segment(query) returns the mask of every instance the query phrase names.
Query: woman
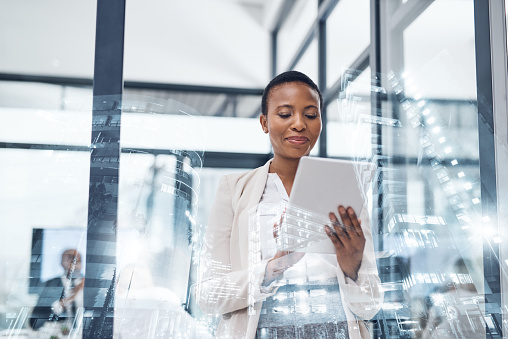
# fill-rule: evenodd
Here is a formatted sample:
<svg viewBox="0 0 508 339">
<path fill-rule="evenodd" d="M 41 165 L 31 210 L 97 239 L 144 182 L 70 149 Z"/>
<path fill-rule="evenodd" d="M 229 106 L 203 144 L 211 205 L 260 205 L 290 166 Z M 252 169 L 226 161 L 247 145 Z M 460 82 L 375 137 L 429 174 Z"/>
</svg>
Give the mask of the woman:
<svg viewBox="0 0 508 339">
<path fill-rule="evenodd" d="M 226 176 L 221 179 L 210 217 L 205 240 L 204 272 L 197 291 L 198 303 L 204 312 L 220 316 L 217 338 L 251 338 L 268 336 L 272 328 L 279 337 L 309 336 L 322 331 L 333 337 L 344 337 L 357 338 L 366 335 L 364 325 L 356 319 L 371 319 L 379 309 L 383 294 L 380 288 L 373 252 L 372 238 L 369 227 L 362 224 L 352 209 L 338 206 L 338 214 L 346 228 L 340 227 L 336 213 L 330 212 L 331 225 L 323 227 L 336 249 L 336 255 L 290 253 L 276 250 L 273 239 L 261 239 L 261 262 L 253 267 L 249 267 L 249 212 L 254 208 L 265 210 L 271 205 L 289 198 L 300 158 L 309 154 L 317 141 L 321 130 L 321 112 L 323 101 L 320 91 L 312 80 L 300 72 L 290 71 L 276 76 L 267 86 L 263 94 L 260 120 L 263 131 L 269 135 L 274 154 L 273 159 L 261 167 L 246 173 Z M 300 301 L 285 309 L 292 314 L 293 323 L 287 321 L 288 317 L 278 314 L 277 304 L 282 304 L 280 300 L 299 294 L 317 295 L 310 285 L 302 287 L 290 281 L 303 271 L 307 281 L 316 272 L 324 273 L 324 282 L 317 284 L 333 303 L 319 315 L 317 309 L 299 311 Z M 248 312 L 248 306 L 253 303 L 257 312 Z"/>
</svg>

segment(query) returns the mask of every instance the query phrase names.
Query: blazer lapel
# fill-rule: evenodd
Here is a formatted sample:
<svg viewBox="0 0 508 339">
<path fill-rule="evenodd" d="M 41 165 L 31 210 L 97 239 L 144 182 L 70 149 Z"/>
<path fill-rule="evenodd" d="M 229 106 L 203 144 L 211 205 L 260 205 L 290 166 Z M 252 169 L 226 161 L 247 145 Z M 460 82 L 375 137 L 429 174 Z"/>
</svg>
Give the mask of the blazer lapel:
<svg viewBox="0 0 508 339">
<path fill-rule="evenodd" d="M 241 264 L 244 268 L 248 267 L 249 231 L 249 211 L 258 205 L 265 188 L 270 164 L 272 160 L 270 159 L 264 166 L 259 168 L 259 169 L 251 179 L 250 192 L 246 191 L 245 193 L 249 194 L 249 199 L 247 203 L 246 208 L 242 210 L 238 220 L 240 224 L 239 231 L 239 237 L 240 249 L 247 249 L 247 251 L 241 251 Z"/>
<path fill-rule="evenodd" d="M 253 190 L 247 207 L 248 211 L 258 204 L 261 198 L 265 188 L 268 175 L 269 167 L 272 160 L 269 160 L 264 166 L 260 168 L 260 171 L 258 171 L 253 179 L 254 183 Z"/>
</svg>

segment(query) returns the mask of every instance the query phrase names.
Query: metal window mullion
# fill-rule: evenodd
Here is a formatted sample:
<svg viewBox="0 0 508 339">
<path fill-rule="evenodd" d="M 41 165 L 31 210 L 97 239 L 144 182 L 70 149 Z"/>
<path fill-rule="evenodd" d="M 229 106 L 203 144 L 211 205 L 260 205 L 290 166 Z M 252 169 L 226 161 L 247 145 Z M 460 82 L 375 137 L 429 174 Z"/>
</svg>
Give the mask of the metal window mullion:
<svg viewBox="0 0 508 339">
<path fill-rule="evenodd" d="M 508 180 L 508 171 L 505 170 L 508 163 L 508 100 L 507 96 L 508 90 L 508 80 L 507 31 L 506 10 L 504 1 L 494 1 L 490 0 L 490 28 L 492 44 L 492 54 L 491 58 L 493 74 L 493 107 L 494 135 L 496 152 L 495 152 L 497 192 L 497 230 L 502 241 L 500 245 L 499 261 L 501 269 L 501 275 L 500 279 L 501 289 L 501 305 L 505 310 L 508 303 L 508 293 L 504 289 L 508 282 L 507 262 L 508 244 L 508 229 L 505 224 L 508 219 Z M 506 312 L 502 312 L 502 324 L 508 323 L 508 316 Z"/>
<path fill-rule="evenodd" d="M 369 66 L 370 44 L 362 52 L 348 68 L 363 71 Z M 326 107 L 333 99 L 337 97 L 341 89 L 342 81 L 342 77 L 340 77 L 329 89 L 322 90 L 324 99 L 324 106 Z M 352 81 L 356 78 L 352 77 L 351 76 L 350 81 Z"/>
<path fill-rule="evenodd" d="M 317 21 L 318 22 L 322 21 L 325 22 L 328 18 L 335 8 L 339 1 L 340 0 L 319 0 L 319 7 Z"/>
<path fill-rule="evenodd" d="M 106 121 L 121 121 L 121 99 L 123 88 L 123 66 L 125 19 L 125 0 L 110 1 L 106 0 L 98 0 L 97 7 L 95 57 L 93 88 L 93 101 L 90 174 L 86 264 L 84 298 L 83 338 L 113 338 L 114 298 L 117 274 L 116 267 L 116 236 L 118 216 L 118 194 L 120 155 L 120 123 L 110 124 Z M 108 164 L 101 163 L 105 156 L 109 158 Z M 108 135 L 105 139 L 97 137 L 100 135 Z"/>
<path fill-rule="evenodd" d="M 488 223 L 497 224 L 497 196 L 495 158 L 495 138 L 494 134 L 495 128 L 493 110 L 494 106 L 493 85 L 494 75 L 492 61 L 493 52 L 496 47 L 491 39 L 491 27 L 492 1 L 474 0 L 475 50 L 476 62 L 478 120 L 480 173 L 482 214 L 484 223 L 484 230 L 490 227 Z M 501 305 L 501 296 L 499 250 L 499 244 L 493 240 L 491 236 L 486 233 L 484 240 L 483 251 L 485 303 L 486 312 L 490 313 L 498 324 L 502 324 Z M 485 330 L 490 333 L 488 324 Z"/>
<path fill-rule="evenodd" d="M 194 85 L 182 84 L 160 83 L 145 82 L 129 81 L 125 81 L 124 88 L 135 89 L 160 90 L 180 92 L 195 93 L 227 94 L 236 95 L 262 95 L 263 90 L 259 88 L 246 88 L 226 87 L 214 86 Z"/>
<path fill-rule="evenodd" d="M 271 76 L 272 78 L 276 76 L 277 74 L 277 51 L 278 43 L 277 45 L 278 30 L 274 30 L 270 35 L 271 43 L 271 51 L 270 49 L 271 57 Z"/>
<path fill-rule="evenodd" d="M 277 70 L 278 65 L 277 61 L 278 53 L 278 45 L 277 40 L 279 31 L 282 26 L 287 18 L 287 14 L 291 11 L 295 3 L 295 0 L 285 0 L 280 6 L 274 26 L 270 33 L 271 39 L 271 73 L 273 79 L 278 73 L 278 68 Z"/>
<path fill-rule="evenodd" d="M 370 44 L 366 50 L 368 58 L 366 59 L 371 70 L 371 81 L 374 86 L 382 86 L 380 75 L 382 71 L 381 64 L 382 66 L 382 43 L 385 43 L 384 48 L 387 48 L 386 39 L 382 40 L 382 36 L 386 36 L 386 31 L 382 31 L 381 22 L 382 18 L 386 21 L 386 15 L 382 16 L 380 0 L 370 0 Z M 383 207 L 383 197 L 381 192 L 383 183 L 383 172 L 378 168 L 377 181 L 373 186 L 372 199 L 373 197 L 373 210 L 372 212 L 373 220 L 371 227 L 375 228 L 372 230 L 373 240 L 377 251 L 382 251 L 384 248 L 383 240 L 384 236 L 383 233 L 384 227 L 383 222 L 384 218 Z M 381 114 L 382 102 L 383 99 L 377 90 L 374 94 L 371 90 L 371 115 L 378 116 Z M 381 337 L 388 337 L 390 332 L 387 323 L 384 312 L 379 312 L 377 320 Z M 382 146 L 382 130 L 378 124 L 372 127 L 372 133 L 377 133 L 376 146 Z M 381 167 L 381 162 L 376 166 Z M 379 150 L 383 149 L 379 147 Z"/>
<path fill-rule="evenodd" d="M 409 0 L 404 4 L 398 7 L 392 15 L 390 15 L 390 21 L 388 22 L 390 30 L 397 30 L 402 31 L 406 28 L 417 18 L 425 11 L 427 7 L 435 1 L 433 0 Z M 391 6 L 394 4 L 387 2 L 386 5 Z"/>
<path fill-rule="evenodd" d="M 126 89 L 138 89 L 183 92 L 192 93 L 230 94 L 233 95 L 261 95 L 264 90 L 260 88 L 250 88 L 228 87 L 215 86 L 193 85 L 173 83 L 139 82 L 141 81 L 125 81 L 123 87 Z M 62 86 L 87 87 L 92 87 L 93 83 L 92 79 L 65 77 L 60 77 L 41 75 L 27 75 L 15 73 L 0 73 L 0 81 L 24 82 L 41 83 Z"/>
<path fill-rule="evenodd" d="M 327 24 L 326 20 L 320 20 L 318 23 L 318 86 L 323 92 L 326 88 L 326 84 L 327 80 L 326 76 L 327 70 L 327 36 L 326 38 L 327 31 L 326 24 Z M 327 114 L 327 110 L 326 105 L 323 104 L 324 107 L 321 107 L 322 125 L 322 129 L 319 141 L 319 155 L 322 157 L 327 157 Z M 320 9 L 324 1 L 320 0 L 318 3 Z"/>
<path fill-rule="evenodd" d="M 317 28 L 314 23 L 311 28 L 305 37 L 297 50 L 297 51 L 286 68 L 286 70 L 293 70 L 303 56 L 307 49 L 309 47 L 316 35 L 316 32 Z"/>
<path fill-rule="evenodd" d="M 319 27 L 320 23 L 325 23 L 331 13 L 339 1 L 340 0 L 326 0 L 319 3 L 318 15 L 315 21 L 311 26 L 309 30 L 305 36 L 296 52 L 286 68 L 286 70 L 290 70 L 294 69 L 312 42 L 312 41 L 319 33 Z"/>
<path fill-rule="evenodd" d="M 381 37 L 381 5 L 379 0 L 371 0 L 370 7 L 370 19 L 371 25 L 370 32 L 371 42 L 369 48 L 369 63 L 371 70 L 371 80 L 374 85 L 381 86 L 381 45 L 382 42 Z M 373 193 L 376 197 L 376 201 L 375 210 L 373 214 L 375 221 L 372 225 L 377 225 L 377 230 L 373 233 L 379 239 L 376 239 L 378 250 L 383 250 L 383 221 L 384 217 L 383 210 L 383 199 L 382 194 L 378 194 L 375 190 Z M 371 115 L 376 116 L 381 115 L 382 102 L 381 93 L 371 91 Z M 382 139 L 382 127 L 377 124 L 372 127 L 372 133 L 376 134 L 376 144 L 379 151 L 381 151 Z M 379 174 L 377 178 L 378 182 L 374 187 L 381 188 L 383 183 L 383 178 L 382 171 L 378 170 Z M 383 165 L 379 162 L 376 166 L 380 167 Z"/>
</svg>

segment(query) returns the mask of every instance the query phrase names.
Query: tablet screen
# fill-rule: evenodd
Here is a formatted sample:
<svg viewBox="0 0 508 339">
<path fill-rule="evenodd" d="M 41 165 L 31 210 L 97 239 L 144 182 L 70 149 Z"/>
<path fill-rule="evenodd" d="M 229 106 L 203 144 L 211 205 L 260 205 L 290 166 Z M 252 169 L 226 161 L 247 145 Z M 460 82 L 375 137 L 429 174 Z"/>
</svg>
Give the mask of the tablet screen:
<svg viewBox="0 0 508 339">
<path fill-rule="evenodd" d="M 311 157 L 303 157 L 300 161 L 291 193 L 290 204 L 286 211 L 284 232 L 286 238 L 283 243 L 287 249 L 317 253 L 335 253 L 333 245 L 324 231 L 325 222 L 329 224 L 328 212 L 334 212 L 339 219 L 338 206 L 342 205 L 346 207 L 351 206 L 359 217 L 366 202 L 367 190 L 370 185 L 375 166 L 371 163 Z"/>
</svg>

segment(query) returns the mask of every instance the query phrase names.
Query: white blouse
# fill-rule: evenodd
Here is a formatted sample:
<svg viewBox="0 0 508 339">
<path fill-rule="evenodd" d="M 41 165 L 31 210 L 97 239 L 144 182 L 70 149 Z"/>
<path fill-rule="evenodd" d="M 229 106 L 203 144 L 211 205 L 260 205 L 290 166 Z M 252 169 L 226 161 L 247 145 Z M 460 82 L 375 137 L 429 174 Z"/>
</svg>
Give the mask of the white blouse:
<svg viewBox="0 0 508 339">
<path fill-rule="evenodd" d="M 260 238 L 261 257 L 264 262 L 274 257 L 277 251 L 277 245 L 273 235 L 273 228 L 280 215 L 276 215 L 274 211 L 276 206 L 282 202 L 289 203 L 289 197 L 281 180 L 276 173 L 269 173 L 264 191 L 258 207 L 258 214 L 260 225 Z M 300 283 L 306 281 L 314 281 L 337 277 L 337 262 L 335 254 L 307 253 L 298 263 L 285 271 L 283 276 L 279 279 L 286 283 Z"/>
</svg>

